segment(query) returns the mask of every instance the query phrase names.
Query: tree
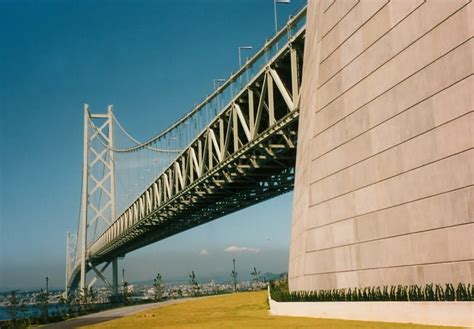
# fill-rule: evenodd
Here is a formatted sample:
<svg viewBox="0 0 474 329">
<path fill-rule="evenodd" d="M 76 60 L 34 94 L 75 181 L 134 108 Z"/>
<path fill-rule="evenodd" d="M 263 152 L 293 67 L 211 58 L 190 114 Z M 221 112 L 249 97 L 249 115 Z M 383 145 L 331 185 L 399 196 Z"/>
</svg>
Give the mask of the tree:
<svg viewBox="0 0 474 329">
<path fill-rule="evenodd" d="M 254 267 L 252 272 L 250 273 L 253 277 L 253 281 L 255 285 L 257 285 L 259 281 L 259 277 L 261 272 L 259 271 Z"/>
<path fill-rule="evenodd" d="M 16 291 L 11 291 L 10 295 L 8 298 L 7 312 L 13 324 L 16 324 L 17 320 L 18 311 L 19 301 L 16 294 Z"/>
<path fill-rule="evenodd" d="M 67 317 L 68 312 L 68 308 L 69 308 L 67 304 L 69 300 L 62 295 L 59 298 L 58 302 L 59 306 L 59 311 L 62 317 L 65 318 Z"/>
<path fill-rule="evenodd" d="M 35 306 L 38 308 L 39 312 L 40 321 L 44 323 L 48 323 L 48 310 L 49 304 L 48 297 L 48 293 L 42 289 L 41 289 L 37 296 L 36 297 L 36 302 Z"/>
<path fill-rule="evenodd" d="M 123 283 L 123 302 L 125 305 L 129 303 L 129 299 L 128 298 L 130 294 L 129 293 L 128 283 L 129 282 L 125 281 Z"/>
<path fill-rule="evenodd" d="M 89 290 L 85 287 L 83 288 L 81 288 L 79 296 L 79 302 L 80 306 L 79 309 L 80 313 L 86 313 L 88 312 L 89 294 Z"/>
<path fill-rule="evenodd" d="M 193 270 L 189 276 L 192 289 L 192 294 L 193 296 L 197 296 L 199 294 L 200 288 L 200 287 L 196 279 L 196 275 L 195 274 Z"/>
<path fill-rule="evenodd" d="M 88 289 L 86 288 L 81 288 L 79 298 L 80 304 L 84 304 L 84 305 L 88 303 L 89 293 Z"/>
<path fill-rule="evenodd" d="M 79 300 L 76 296 L 76 295 L 72 293 L 68 295 L 66 301 L 67 313 L 67 317 L 75 316 L 78 312 L 78 308 Z"/>
<path fill-rule="evenodd" d="M 238 274 L 235 269 L 235 259 L 233 259 L 233 269 L 231 273 L 231 276 L 233 280 L 233 288 L 235 293 L 237 289 L 236 285 L 237 287 L 237 274 Z"/>
<path fill-rule="evenodd" d="M 94 290 L 93 287 L 90 287 L 88 295 L 89 298 L 88 299 L 90 306 L 91 304 L 91 308 L 94 312 L 97 308 L 98 294 L 97 290 Z"/>
<path fill-rule="evenodd" d="M 28 314 L 28 309 L 25 298 L 24 300 L 23 298 L 19 307 L 19 312 L 20 310 L 22 317 L 21 315 L 23 326 L 28 327 L 30 323 L 30 320 Z"/>
<path fill-rule="evenodd" d="M 159 272 L 158 274 L 157 272 L 156 278 L 154 278 L 154 283 L 153 283 L 155 295 L 154 297 L 155 301 L 158 301 L 162 299 L 164 285 L 162 281 L 162 277 Z"/>
</svg>

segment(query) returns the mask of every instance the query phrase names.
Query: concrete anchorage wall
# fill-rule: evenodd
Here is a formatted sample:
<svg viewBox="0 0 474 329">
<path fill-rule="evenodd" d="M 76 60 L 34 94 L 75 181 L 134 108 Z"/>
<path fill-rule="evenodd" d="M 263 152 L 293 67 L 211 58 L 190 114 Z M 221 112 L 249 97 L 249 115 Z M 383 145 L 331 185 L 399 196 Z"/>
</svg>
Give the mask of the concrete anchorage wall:
<svg viewBox="0 0 474 329">
<path fill-rule="evenodd" d="M 376 285 L 474 282 L 474 115 L 473 38 L 474 6 L 470 0 L 309 0 L 302 92 L 298 150 L 290 251 L 289 282 L 291 290 L 308 290 Z"/>
</svg>

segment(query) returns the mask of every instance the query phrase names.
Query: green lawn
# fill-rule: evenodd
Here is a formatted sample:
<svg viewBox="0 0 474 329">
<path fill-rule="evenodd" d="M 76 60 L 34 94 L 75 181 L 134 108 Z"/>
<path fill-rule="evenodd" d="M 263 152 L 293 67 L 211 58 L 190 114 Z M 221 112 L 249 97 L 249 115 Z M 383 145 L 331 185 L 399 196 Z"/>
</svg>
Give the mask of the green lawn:
<svg viewBox="0 0 474 329">
<path fill-rule="evenodd" d="M 114 320 L 90 326 L 87 328 L 137 328 L 141 329 L 154 328 L 267 328 L 275 329 L 282 328 L 323 328 L 327 329 L 338 328 L 356 328 L 360 329 L 379 328 L 446 328 L 442 327 L 374 322 L 369 322 L 292 317 L 271 316 L 268 311 L 266 291 L 233 294 L 188 301 L 178 304 L 161 307 Z"/>
</svg>

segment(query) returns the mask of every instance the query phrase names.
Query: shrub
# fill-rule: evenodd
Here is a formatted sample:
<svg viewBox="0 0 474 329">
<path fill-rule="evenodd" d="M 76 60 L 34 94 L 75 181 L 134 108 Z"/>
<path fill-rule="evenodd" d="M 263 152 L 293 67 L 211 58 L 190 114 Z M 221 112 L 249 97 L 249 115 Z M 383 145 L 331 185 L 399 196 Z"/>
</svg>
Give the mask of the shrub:
<svg viewBox="0 0 474 329">
<path fill-rule="evenodd" d="M 338 289 L 309 291 L 303 291 L 289 292 L 287 283 L 281 282 L 270 282 L 270 291 L 272 299 L 279 302 L 298 301 L 316 301 L 320 302 L 333 301 L 474 301 L 474 285 L 470 284 L 466 285 L 462 283 L 458 284 L 456 290 L 452 284 L 446 284 L 444 286 L 437 284 L 426 284 L 424 287 L 416 285 L 405 286 L 401 285 L 394 286 L 372 287 L 360 287 Z"/>
</svg>

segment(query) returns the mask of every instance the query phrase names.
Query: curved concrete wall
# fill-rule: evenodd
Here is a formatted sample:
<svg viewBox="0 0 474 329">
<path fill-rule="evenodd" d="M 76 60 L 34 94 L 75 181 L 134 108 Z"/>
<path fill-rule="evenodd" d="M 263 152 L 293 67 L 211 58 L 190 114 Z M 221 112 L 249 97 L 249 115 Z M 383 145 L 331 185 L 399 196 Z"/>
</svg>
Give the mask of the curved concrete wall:
<svg viewBox="0 0 474 329">
<path fill-rule="evenodd" d="M 439 282 L 474 282 L 474 187 L 473 38 L 474 6 L 470 0 L 309 0 L 304 66 L 289 267 L 290 290 L 306 290 L 360 286 Z"/>
</svg>

